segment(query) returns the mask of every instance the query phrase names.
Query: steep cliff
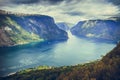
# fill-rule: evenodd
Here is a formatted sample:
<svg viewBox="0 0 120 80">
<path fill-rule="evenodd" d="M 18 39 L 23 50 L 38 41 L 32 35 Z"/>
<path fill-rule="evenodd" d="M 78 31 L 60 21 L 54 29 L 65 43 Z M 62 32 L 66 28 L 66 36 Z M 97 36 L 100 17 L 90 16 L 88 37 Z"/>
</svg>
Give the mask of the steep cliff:
<svg viewBox="0 0 120 80">
<path fill-rule="evenodd" d="M 20 44 L 23 44 L 36 41 L 51 40 L 61 40 L 69 38 L 67 37 L 67 33 L 64 31 L 58 28 L 56 24 L 54 22 L 53 18 L 48 16 L 43 15 L 39 15 L 23 14 L 17 13 L 17 14 L 9 12 L 6 12 L 1 10 L 0 13 L 0 46 L 8 46 Z"/>
<path fill-rule="evenodd" d="M 120 19 L 115 19 L 113 20 L 95 20 L 81 21 L 76 25 L 72 28 L 71 29 L 72 34 L 79 37 L 84 37 L 94 39 L 103 40 L 107 40 L 113 42 L 118 42 L 120 39 L 120 35 L 119 37 L 120 33 Z"/>
</svg>

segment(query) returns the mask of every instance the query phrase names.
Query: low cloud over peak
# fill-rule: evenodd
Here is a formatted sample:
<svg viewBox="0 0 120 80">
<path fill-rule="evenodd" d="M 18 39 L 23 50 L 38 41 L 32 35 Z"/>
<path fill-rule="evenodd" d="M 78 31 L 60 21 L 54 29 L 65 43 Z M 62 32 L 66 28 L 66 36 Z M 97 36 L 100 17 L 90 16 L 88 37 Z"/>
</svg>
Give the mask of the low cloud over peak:
<svg viewBox="0 0 120 80">
<path fill-rule="evenodd" d="M 19 4 L 29 4 L 40 3 L 44 4 L 43 3 L 47 4 L 45 3 L 50 4 L 56 4 L 65 0 L 10 0 L 14 3 Z"/>
<path fill-rule="evenodd" d="M 16 12 L 21 12 L 25 13 L 38 14 L 48 15 L 54 17 L 55 21 L 57 22 L 61 22 L 76 23 L 81 20 L 95 19 L 108 18 L 114 16 L 119 15 L 119 4 L 115 5 L 115 2 L 111 0 L 5 0 L 1 1 L 0 2 L 0 9 Z M 119 0 L 114 0 L 119 2 L 120 2 Z"/>
<path fill-rule="evenodd" d="M 31 2 L 31 4 L 39 2 L 39 0 L 12 0 L 13 3 L 22 4 L 30 4 Z"/>
</svg>

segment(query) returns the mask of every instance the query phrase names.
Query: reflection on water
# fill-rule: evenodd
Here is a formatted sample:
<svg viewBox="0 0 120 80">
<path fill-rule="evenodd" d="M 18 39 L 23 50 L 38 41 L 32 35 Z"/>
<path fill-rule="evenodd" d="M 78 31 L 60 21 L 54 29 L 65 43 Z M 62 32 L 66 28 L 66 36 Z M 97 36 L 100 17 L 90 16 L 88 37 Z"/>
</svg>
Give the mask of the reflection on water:
<svg viewBox="0 0 120 80">
<path fill-rule="evenodd" d="M 101 55 L 104 55 L 115 47 L 115 45 L 113 44 L 103 43 L 99 43 L 86 40 L 82 39 L 79 39 L 74 36 L 72 36 L 69 32 L 69 39 L 68 41 L 60 42 L 52 42 L 36 43 L 32 43 L 28 45 L 19 46 L 6 48 L 0 48 L 0 59 L 1 63 L 0 68 L 0 76 L 23 69 L 33 67 L 40 65 L 60 66 L 67 65 L 71 65 L 88 62 L 91 61 L 102 58 L 101 57 Z"/>
</svg>

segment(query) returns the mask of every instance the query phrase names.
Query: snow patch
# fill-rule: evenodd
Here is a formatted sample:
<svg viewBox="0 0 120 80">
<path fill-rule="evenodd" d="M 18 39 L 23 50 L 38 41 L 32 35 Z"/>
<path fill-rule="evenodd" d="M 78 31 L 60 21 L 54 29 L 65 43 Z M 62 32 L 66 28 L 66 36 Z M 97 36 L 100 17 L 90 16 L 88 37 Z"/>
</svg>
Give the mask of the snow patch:
<svg viewBox="0 0 120 80">
<path fill-rule="evenodd" d="M 87 21 L 83 24 L 82 28 L 84 28 L 95 27 L 95 26 L 97 22 L 98 21 Z"/>
<path fill-rule="evenodd" d="M 91 33 L 85 35 L 88 37 L 94 37 L 95 35 Z"/>
<path fill-rule="evenodd" d="M 7 25 L 4 29 L 7 31 L 11 31 L 13 30 L 9 27 Z"/>
</svg>

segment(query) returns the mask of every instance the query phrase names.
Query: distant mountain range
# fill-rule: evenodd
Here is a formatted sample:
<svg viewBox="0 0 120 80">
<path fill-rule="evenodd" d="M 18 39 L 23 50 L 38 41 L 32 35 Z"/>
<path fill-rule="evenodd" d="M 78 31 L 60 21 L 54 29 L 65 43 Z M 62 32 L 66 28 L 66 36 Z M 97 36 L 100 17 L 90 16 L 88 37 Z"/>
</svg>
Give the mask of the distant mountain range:
<svg viewBox="0 0 120 80">
<path fill-rule="evenodd" d="M 63 40 L 68 39 L 67 33 L 64 31 L 58 28 L 56 24 L 54 23 L 54 19 L 52 17 L 43 15 L 26 14 L 14 13 L 8 12 L 1 10 L 0 11 L 0 46 L 11 46 L 15 45 L 24 44 L 31 42 L 41 41 L 52 40 Z"/>
<path fill-rule="evenodd" d="M 60 30 L 61 29 L 65 31 L 67 31 L 71 28 L 66 24 L 68 23 L 62 22 L 60 23 L 56 23 Z"/>
<path fill-rule="evenodd" d="M 72 34 L 76 36 L 81 38 L 82 37 L 83 37 L 95 40 L 101 40 L 115 42 L 119 42 L 120 40 L 120 18 L 116 17 L 112 17 L 114 18 L 109 18 L 109 20 L 94 20 L 80 21 L 78 24 L 71 28 L 71 30 Z"/>
</svg>

